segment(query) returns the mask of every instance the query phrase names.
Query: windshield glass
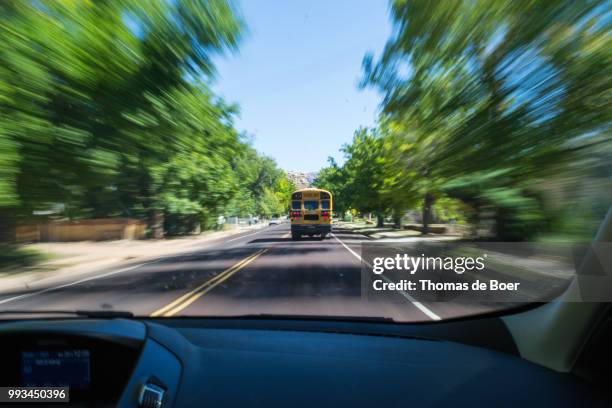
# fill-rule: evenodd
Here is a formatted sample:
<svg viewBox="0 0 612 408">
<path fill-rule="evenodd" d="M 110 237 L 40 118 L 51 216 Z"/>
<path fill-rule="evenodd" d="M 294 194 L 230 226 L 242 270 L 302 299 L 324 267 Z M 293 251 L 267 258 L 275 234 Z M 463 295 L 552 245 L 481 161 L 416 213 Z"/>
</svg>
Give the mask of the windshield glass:
<svg viewBox="0 0 612 408">
<path fill-rule="evenodd" d="M 540 2 L 399 0 L 311 2 L 204 0 L 40 1 L 0 1 L 0 310 L 85 310 L 128 311 L 137 316 L 175 316 L 296 315 L 391 319 L 398 322 L 435 321 L 507 310 L 535 302 L 547 302 L 564 292 L 576 277 L 577 270 L 612 202 L 609 4 L 601 0 Z"/>
</svg>

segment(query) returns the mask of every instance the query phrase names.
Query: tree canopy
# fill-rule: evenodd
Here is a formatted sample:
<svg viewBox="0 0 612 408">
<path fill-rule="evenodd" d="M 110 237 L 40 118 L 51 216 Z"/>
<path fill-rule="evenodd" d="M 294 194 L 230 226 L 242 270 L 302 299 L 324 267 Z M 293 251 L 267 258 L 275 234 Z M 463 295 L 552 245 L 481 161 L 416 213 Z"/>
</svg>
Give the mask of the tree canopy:
<svg viewBox="0 0 612 408">
<path fill-rule="evenodd" d="M 154 214 L 164 214 L 166 231 L 176 233 L 187 232 L 198 226 L 211 227 L 219 215 L 264 215 L 285 210 L 287 178 L 271 159 L 259 155 L 236 130 L 233 123 L 238 108 L 223 101 L 211 91 L 209 84 L 215 73 L 212 56 L 237 50 L 244 26 L 234 6 L 225 0 L 163 0 L 71 1 L 37 2 L 10 0 L 0 4 L 0 213 L 0 217 L 17 219 L 31 217 L 34 210 L 43 210 L 59 203 L 65 207 L 64 215 L 71 217 L 95 217 L 128 216 L 151 220 Z"/>
<path fill-rule="evenodd" d="M 359 129 L 352 143 L 343 148 L 346 158 L 344 166 L 324 169 L 322 175 L 344 174 L 344 184 L 339 189 L 357 192 L 349 205 L 362 211 L 385 212 L 404 209 L 417 199 L 422 202 L 424 225 L 428 223 L 430 206 L 441 197 L 457 197 L 471 207 L 476 218 L 484 212 L 494 213 L 498 239 L 525 239 L 551 227 L 543 186 L 564 175 L 568 179 L 567 169 L 574 163 L 585 161 L 594 149 L 603 149 L 610 144 L 612 69 L 612 48 L 610 44 L 610 4 L 603 1 L 586 2 L 554 1 L 533 2 L 520 0 L 511 2 L 465 1 L 424 2 L 416 0 L 395 0 L 390 2 L 394 30 L 380 56 L 366 55 L 363 62 L 364 74 L 362 86 L 373 86 L 383 94 L 383 102 L 378 126 L 366 138 Z M 609 156 L 601 165 L 609 167 L 612 161 Z M 592 167 L 585 167 L 581 173 L 588 173 Z"/>
</svg>

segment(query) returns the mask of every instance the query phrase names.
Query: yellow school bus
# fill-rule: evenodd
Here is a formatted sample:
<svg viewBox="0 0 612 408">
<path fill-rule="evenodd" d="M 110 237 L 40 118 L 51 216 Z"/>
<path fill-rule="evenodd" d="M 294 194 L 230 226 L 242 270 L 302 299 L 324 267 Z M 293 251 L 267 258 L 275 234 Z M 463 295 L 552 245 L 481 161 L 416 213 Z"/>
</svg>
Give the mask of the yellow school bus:
<svg viewBox="0 0 612 408">
<path fill-rule="evenodd" d="M 290 213 L 292 238 L 296 240 L 305 235 L 312 236 L 319 235 L 322 240 L 331 232 L 332 216 L 332 195 L 329 191 L 315 188 L 307 188 L 295 191 L 291 197 L 291 209 Z"/>
</svg>

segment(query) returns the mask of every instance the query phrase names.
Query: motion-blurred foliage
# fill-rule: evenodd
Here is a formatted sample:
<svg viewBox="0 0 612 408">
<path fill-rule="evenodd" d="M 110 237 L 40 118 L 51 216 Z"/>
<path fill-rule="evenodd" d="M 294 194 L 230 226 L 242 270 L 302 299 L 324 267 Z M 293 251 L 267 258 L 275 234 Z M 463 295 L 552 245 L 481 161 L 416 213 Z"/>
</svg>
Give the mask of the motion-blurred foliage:
<svg viewBox="0 0 612 408">
<path fill-rule="evenodd" d="M 351 192 L 342 206 L 383 213 L 406 211 L 416 199 L 422 202 L 425 229 L 436 200 L 446 196 L 460 199 L 471 208 L 470 217 L 475 224 L 486 217 L 493 218 L 497 239 L 525 239 L 548 233 L 567 234 L 574 239 L 590 237 L 612 202 L 612 155 L 610 125 L 612 117 L 612 45 L 611 38 L 612 4 L 605 1 L 487 1 L 441 1 L 395 0 L 390 3 L 394 30 L 381 56 L 365 56 L 363 86 L 377 87 L 385 95 L 378 130 L 357 131 L 353 142 L 344 148 L 346 162 L 343 167 L 333 166 L 324 170 L 319 181 L 328 187 Z M 370 194 L 373 188 L 381 194 Z"/>
<path fill-rule="evenodd" d="M 0 229 L 17 220 L 31 217 L 33 212 L 61 204 L 69 217 L 94 217 L 127 216 L 159 221 L 164 214 L 166 230 L 172 233 L 189 232 L 198 226 L 211 227 L 220 215 L 267 215 L 281 212 L 287 207 L 286 178 L 271 159 L 259 156 L 237 132 L 232 123 L 237 108 L 225 103 L 211 92 L 208 84 L 215 71 L 211 59 L 214 54 L 235 50 L 244 26 L 233 6 L 225 0 L 124 0 L 102 1 L 71 0 L 51 1 L 5 0 L 0 3 Z"/>
</svg>

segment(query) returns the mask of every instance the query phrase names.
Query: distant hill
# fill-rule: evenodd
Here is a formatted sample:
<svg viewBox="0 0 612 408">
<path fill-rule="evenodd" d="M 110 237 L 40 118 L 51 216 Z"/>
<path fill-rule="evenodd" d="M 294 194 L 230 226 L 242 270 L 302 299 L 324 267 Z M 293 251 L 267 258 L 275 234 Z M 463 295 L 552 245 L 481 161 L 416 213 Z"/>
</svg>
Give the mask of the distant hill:
<svg viewBox="0 0 612 408">
<path fill-rule="evenodd" d="M 303 172 L 287 171 L 287 176 L 294 184 L 298 188 L 303 188 L 312 187 L 312 183 L 316 178 L 318 174 L 317 172 L 311 172 L 309 173 Z"/>
</svg>

